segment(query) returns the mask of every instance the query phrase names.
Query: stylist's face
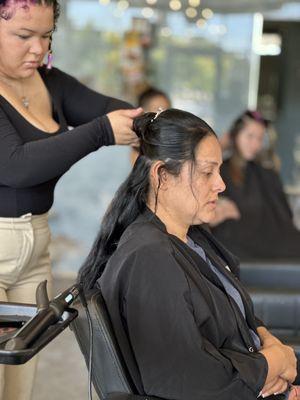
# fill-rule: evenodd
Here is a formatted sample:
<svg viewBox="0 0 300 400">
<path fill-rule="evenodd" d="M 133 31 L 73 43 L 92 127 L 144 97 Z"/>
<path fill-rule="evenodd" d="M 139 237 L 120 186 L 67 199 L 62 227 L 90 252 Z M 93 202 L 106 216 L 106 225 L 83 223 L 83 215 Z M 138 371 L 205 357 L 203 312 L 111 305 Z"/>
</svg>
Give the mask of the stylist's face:
<svg viewBox="0 0 300 400">
<path fill-rule="evenodd" d="M 10 7 L 16 7 L 15 12 L 11 18 L 7 20 L 0 18 L 0 73 L 5 76 L 16 79 L 29 78 L 42 62 L 48 50 L 50 38 L 54 25 L 54 16 L 53 7 L 42 5 L 30 5 L 26 10 L 17 4 Z"/>
<path fill-rule="evenodd" d="M 219 193 L 225 191 L 225 185 L 220 175 L 220 167 L 222 163 L 222 152 L 218 141 L 215 136 L 208 136 L 200 142 L 196 149 L 195 160 L 195 164 L 190 161 L 184 163 L 179 177 L 168 175 L 169 187 L 162 193 L 165 200 L 165 204 L 173 218 L 185 225 L 194 225 L 204 223 L 209 223 L 214 217 Z"/>
</svg>

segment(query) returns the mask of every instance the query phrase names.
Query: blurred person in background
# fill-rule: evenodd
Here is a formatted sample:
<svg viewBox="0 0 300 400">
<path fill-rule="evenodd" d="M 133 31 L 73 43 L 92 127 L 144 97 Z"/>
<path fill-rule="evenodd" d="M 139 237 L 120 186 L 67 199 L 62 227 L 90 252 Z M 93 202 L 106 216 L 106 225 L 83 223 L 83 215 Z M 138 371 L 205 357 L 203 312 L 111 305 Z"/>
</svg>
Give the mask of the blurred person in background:
<svg viewBox="0 0 300 400">
<path fill-rule="evenodd" d="M 137 142 L 137 138 L 132 129 L 133 118 L 140 114 L 142 110 L 132 110 L 128 103 L 99 94 L 88 88 L 72 77 L 56 68 L 52 68 L 52 58 L 51 43 L 59 12 L 59 5 L 57 0 L 0 0 L 0 301 L 35 303 L 35 291 L 39 282 L 47 279 L 51 290 L 51 268 L 48 248 L 50 240 L 48 221 L 48 212 L 53 203 L 54 191 L 57 181 L 73 164 L 90 153 L 104 146 L 119 144 L 133 144 Z M 18 367 L 9 366 L 0 368 L 0 399 L 5 400 L 29 400 L 31 396 L 36 366 L 36 358 L 29 363 Z M 47 65 L 43 65 L 43 60 L 49 53 Z M 67 126 L 73 126 L 73 130 L 69 131 Z"/>
<path fill-rule="evenodd" d="M 156 112 L 160 109 L 165 110 L 171 107 L 171 102 L 167 94 L 159 89 L 153 87 L 149 87 L 142 92 L 138 97 L 138 102 L 137 100 L 138 107 L 142 107 L 145 112 Z M 139 154 L 139 146 L 133 146 L 130 157 L 131 159 L 131 164 L 133 165 L 137 158 Z"/>
<path fill-rule="evenodd" d="M 242 260 L 279 258 L 284 259 L 300 259 L 300 233 L 294 225 L 292 213 L 288 203 L 276 168 L 267 168 L 261 158 L 268 123 L 258 111 L 246 111 L 234 121 L 227 137 L 230 141 L 231 153 L 230 157 L 225 160 L 221 168 L 221 175 L 226 185 L 226 189 L 217 206 L 215 219 L 211 223 L 213 234 Z M 272 161 L 269 166 L 274 167 Z"/>
</svg>

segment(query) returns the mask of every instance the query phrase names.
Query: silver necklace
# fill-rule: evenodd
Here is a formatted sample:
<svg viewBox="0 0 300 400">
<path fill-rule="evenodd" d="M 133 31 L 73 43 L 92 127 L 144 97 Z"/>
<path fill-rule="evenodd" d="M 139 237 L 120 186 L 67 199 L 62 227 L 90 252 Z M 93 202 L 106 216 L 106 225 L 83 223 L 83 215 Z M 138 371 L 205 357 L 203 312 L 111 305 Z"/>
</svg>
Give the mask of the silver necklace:
<svg viewBox="0 0 300 400">
<path fill-rule="evenodd" d="M 29 108 L 30 102 L 27 96 L 22 96 L 21 100 L 24 107 L 27 109 Z"/>
<path fill-rule="evenodd" d="M 30 105 L 30 101 L 28 97 L 24 94 L 24 90 L 22 82 L 21 83 L 21 88 L 23 93 L 22 96 L 19 97 L 21 101 L 23 106 L 28 110 Z M 1 78 L 0 79 L 4 84 L 8 86 L 12 89 L 15 90 L 15 88 L 9 83 L 5 80 Z"/>
</svg>

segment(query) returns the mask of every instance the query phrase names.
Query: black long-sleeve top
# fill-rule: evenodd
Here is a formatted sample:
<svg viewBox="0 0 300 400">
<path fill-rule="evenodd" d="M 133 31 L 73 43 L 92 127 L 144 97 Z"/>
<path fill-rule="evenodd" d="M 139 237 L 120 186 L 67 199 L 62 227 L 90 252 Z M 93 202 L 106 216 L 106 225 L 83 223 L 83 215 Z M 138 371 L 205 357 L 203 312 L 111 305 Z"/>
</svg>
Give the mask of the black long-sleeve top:
<svg viewBox="0 0 300 400">
<path fill-rule="evenodd" d="M 255 331 L 263 323 L 255 318 L 251 299 L 238 279 L 238 260 L 222 246 L 211 234 L 200 227 L 194 227 L 188 232 L 192 240 L 203 248 L 218 270 L 225 276 L 241 295 L 245 311 L 245 319 L 233 299 L 226 292 L 223 285 L 204 259 L 173 235 L 168 234 L 164 224 L 148 210 L 124 231 L 117 249 L 109 261 L 98 283 L 101 289 L 123 357 L 139 393 L 166 399 L 179 400 L 255 400 L 264 385 L 268 369 L 267 360 L 257 351 L 248 327 Z M 224 266 L 229 265 L 231 272 Z M 279 400 L 283 396 L 275 396 Z"/>
<path fill-rule="evenodd" d="M 130 108 L 130 104 L 98 93 L 88 88 L 72 77 L 56 68 L 46 72 L 45 67 L 40 67 L 39 72 L 48 90 L 52 101 L 53 117 L 59 125 L 58 132 L 50 134 L 37 128 L 27 121 L 4 97 L 0 95 L 0 217 L 17 217 L 29 213 L 36 215 L 47 212 L 53 204 L 55 186 L 58 180 L 72 165 L 91 152 L 95 151 L 102 146 L 114 144 L 114 138 L 110 123 L 105 114 L 114 110 Z M 76 127 L 70 131 L 67 126 Z"/>
</svg>

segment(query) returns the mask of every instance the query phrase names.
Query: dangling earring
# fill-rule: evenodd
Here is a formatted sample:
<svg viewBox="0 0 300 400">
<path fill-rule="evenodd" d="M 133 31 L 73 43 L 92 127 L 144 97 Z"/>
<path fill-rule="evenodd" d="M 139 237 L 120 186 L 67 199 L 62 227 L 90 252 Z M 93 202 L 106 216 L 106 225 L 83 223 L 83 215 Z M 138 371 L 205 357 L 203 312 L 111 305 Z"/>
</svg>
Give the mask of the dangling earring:
<svg viewBox="0 0 300 400">
<path fill-rule="evenodd" d="M 51 46 L 52 44 L 52 37 L 50 40 L 48 53 L 47 60 L 47 64 L 46 68 L 49 70 L 51 70 L 53 65 L 53 54 Z"/>
</svg>

